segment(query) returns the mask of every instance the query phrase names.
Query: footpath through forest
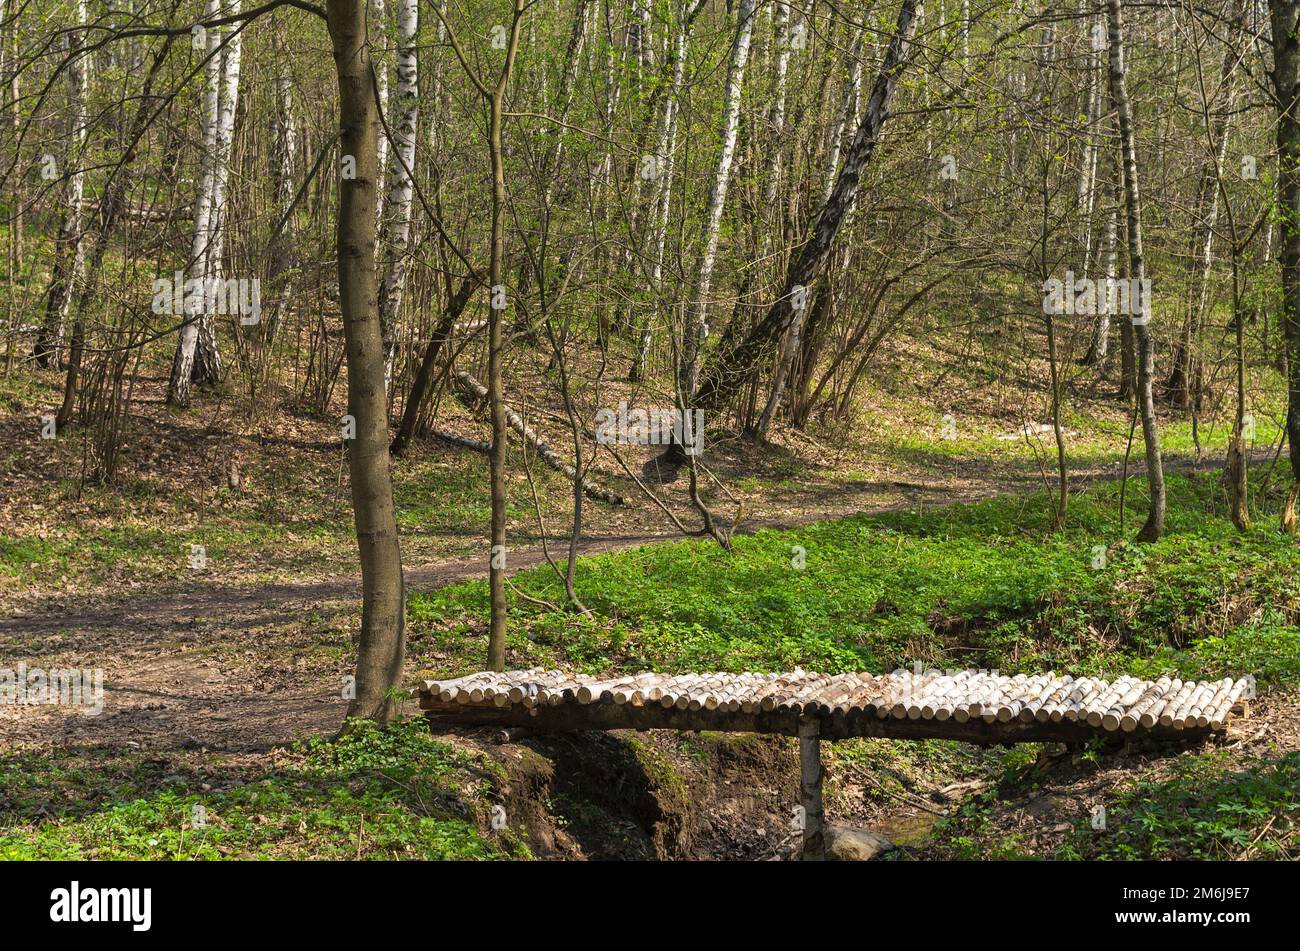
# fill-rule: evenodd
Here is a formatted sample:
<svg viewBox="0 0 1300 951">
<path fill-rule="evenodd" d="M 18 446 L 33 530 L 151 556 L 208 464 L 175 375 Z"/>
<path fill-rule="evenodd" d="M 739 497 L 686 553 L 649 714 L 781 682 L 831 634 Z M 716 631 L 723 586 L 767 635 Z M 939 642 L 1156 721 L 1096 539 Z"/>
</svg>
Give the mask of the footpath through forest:
<svg viewBox="0 0 1300 951">
<path fill-rule="evenodd" d="M 0 653 L 48 668 L 103 668 L 106 709 L 96 717 L 69 707 L 0 706 L 0 741 L 9 746 L 94 743 L 149 748 L 202 748 L 231 751 L 264 749 L 337 729 L 346 707 L 339 688 L 348 668 L 347 647 L 361 596 L 356 575 L 305 578 L 298 582 L 235 586 L 193 584 L 168 594 L 119 597 L 108 591 L 50 611 L 39 603 L 27 603 L 0 621 Z M 832 518 L 882 514 L 919 506 L 952 505 L 1042 487 L 1040 475 L 1008 480 L 1005 470 L 981 476 L 964 468 L 942 481 L 926 484 L 890 481 L 856 484 L 834 498 L 820 497 L 780 519 L 748 518 L 737 531 L 793 527 Z M 444 559 L 406 568 L 407 593 L 424 592 L 486 575 L 484 560 L 476 555 Z M 680 532 L 594 536 L 582 541 L 578 554 L 586 556 L 683 539 Z M 512 574 L 546 563 L 541 545 L 511 550 L 509 565 Z M 1212 471 L 1221 464 L 1217 459 L 1168 458 L 1168 472 Z M 1072 486 L 1119 476 L 1117 464 L 1072 473 Z M 550 557 L 562 559 L 568 546 L 564 539 L 549 541 Z M 883 503 L 882 498 L 896 498 L 901 488 L 908 501 Z"/>
</svg>

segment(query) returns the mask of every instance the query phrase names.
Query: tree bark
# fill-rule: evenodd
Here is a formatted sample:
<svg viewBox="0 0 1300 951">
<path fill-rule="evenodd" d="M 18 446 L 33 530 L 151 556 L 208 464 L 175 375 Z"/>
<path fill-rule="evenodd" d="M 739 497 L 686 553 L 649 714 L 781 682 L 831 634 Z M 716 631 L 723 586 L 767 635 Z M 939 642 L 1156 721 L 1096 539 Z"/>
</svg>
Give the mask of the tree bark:
<svg viewBox="0 0 1300 951">
<path fill-rule="evenodd" d="M 1286 428 L 1293 483 L 1282 518 L 1283 529 L 1294 534 L 1297 527 L 1296 501 L 1300 496 L 1300 40 L 1297 36 L 1300 0 L 1269 0 L 1273 51 L 1272 81 L 1279 112 L 1276 135 L 1279 158 L 1278 196 L 1280 224 L 1278 241 L 1282 283 L 1282 318 L 1287 370 L 1287 405 Z"/>
<path fill-rule="evenodd" d="M 698 376 L 701 345 L 708 332 L 708 303 L 720 234 L 721 223 L 732 170 L 739 127 L 739 110 L 752 33 L 754 14 L 754 0 L 738 0 L 738 25 L 729 65 L 725 89 L 722 125 L 723 133 L 722 147 L 711 186 L 705 218 L 705 228 L 699 266 L 693 290 L 691 317 L 684 331 L 682 364 L 679 379 L 681 398 L 688 399 L 695 391 Z"/>
<path fill-rule="evenodd" d="M 397 350 L 398 324 L 409 264 L 408 258 L 414 190 L 415 147 L 418 131 L 419 109 L 418 64 L 416 44 L 418 32 L 418 0 L 398 0 L 397 18 L 398 42 L 397 74 L 398 80 L 395 116 L 388 124 L 395 140 L 388 158 L 388 198 L 383 210 L 383 225 L 379 242 L 388 260 L 380 291 L 379 306 L 384 338 L 386 380 L 391 381 L 393 365 Z"/>
<path fill-rule="evenodd" d="M 240 30 L 239 26 L 208 29 L 206 50 L 209 58 L 206 68 L 202 123 L 204 149 L 199 188 L 195 201 L 194 226 L 188 272 L 189 280 L 205 281 L 219 272 L 221 252 L 221 219 L 239 79 L 240 37 L 237 33 L 222 49 L 224 30 Z M 201 312 L 174 315 L 182 319 L 169 382 L 167 402 L 183 408 L 191 403 L 194 383 L 215 382 L 220 372 L 220 362 L 216 347 L 214 315 Z M 207 0 L 205 18 L 215 18 L 223 12 L 222 0 Z M 239 4 L 236 0 L 232 11 L 238 13 Z"/>
<path fill-rule="evenodd" d="M 504 99 L 518 50 L 521 21 L 528 0 L 514 0 L 514 13 L 504 64 L 489 97 L 489 143 L 492 175 L 491 242 L 489 281 L 493 304 L 488 311 L 488 393 L 492 431 L 492 449 L 489 457 L 491 508 L 489 579 L 491 607 L 489 631 L 488 668 L 499 671 L 505 670 L 506 648 L 505 546 L 506 540 L 506 460 L 508 429 L 503 380 L 503 309 L 495 306 L 496 295 L 504 292 L 503 282 L 505 246 L 504 238 L 506 194 L 502 127 Z"/>
<path fill-rule="evenodd" d="M 1142 245 L 1140 198 L 1132 114 L 1127 92 L 1123 48 L 1123 26 L 1121 0 L 1107 0 L 1107 8 L 1110 48 L 1110 87 L 1118 118 L 1123 165 L 1131 279 L 1141 282 L 1146 278 Z M 1137 536 L 1139 541 L 1155 541 L 1163 534 L 1166 498 L 1160 444 L 1153 398 L 1154 342 L 1146 319 L 1149 315 L 1150 302 L 1146 300 L 1146 313 L 1131 317 L 1130 322 L 1133 327 L 1137 368 L 1137 398 L 1145 445 L 1148 483 L 1150 496 L 1147 520 Z"/>
<path fill-rule="evenodd" d="M 212 238 L 205 255 L 205 275 L 209 277 L 223 277 L 225 240 L 228 229 L 226 194 L 233 150 L 234 128 L 240 85 L 242 45 L 242 30 L 237 25 L 226 28 L 234 33 L 226 46 L 223 61 L 219 116 L 217 126 L 217 165 L 213 183 L 210 226 Z M 221 361 L 216 338 L 215 314 L 205 311 L 198 322 L 198 335 L 193 374 L 195 384 L 212 385 L 220 381 Z M 239 12 L 240 0 L 234 0 L 227 9 L 232 15 Z"/>
<path fill-rule="evenodd" d="M 338 85 L 341 130 L 340 154 L 355 158 L 356 177 L 341 179 L 337 234 L 340 302 L 345 333 L 348 374 L 348 411 L 356 423 L 356 438 L 348 444 L 349 471 L 362 577 L 363 608 L 354 693 L 347 716 L 387 722 L 400 711 L 400 703 L 391 693 L 399 686 L 404 658 L 404 586 L 390 470 L 384 379 L 383 343 L 377 304 L 376 233 L 378 114 L 366 32 L 366 4 L 361 0 L 328 0 L 327 11 Z"/>
<path fill-rule="evenodd" d="M 70 305 L 84 271 L 83 213 L 85 148 L 87 139 L 86 99 L 88 92 L 88 57 L 76 55 L 83 45 L 80 33 L 68 32 L 70 62 L 67 69 L 68 91 L 68 116 L 61 172 L 65 177 L 60 227 L 55 244 L 55 253 L 47 295 L 44 321 L 34 349 L 34 356 L 39 367 L 57 366 L 59 350 L 63 340 Z M 84 0 L 77 0 L 78 26 L 86 25 L 86 5 Z M 17 96 L 13 108 L 18 111 Z"/>
</svg>

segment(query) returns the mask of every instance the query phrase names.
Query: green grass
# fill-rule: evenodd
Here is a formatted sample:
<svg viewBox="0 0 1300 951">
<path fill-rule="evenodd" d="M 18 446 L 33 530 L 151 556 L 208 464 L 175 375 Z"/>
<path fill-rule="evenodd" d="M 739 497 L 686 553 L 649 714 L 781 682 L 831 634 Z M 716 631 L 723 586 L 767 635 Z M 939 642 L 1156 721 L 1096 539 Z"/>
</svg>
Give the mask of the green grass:
<svg viewBox="0 0 1300 951">
<path fill-rule="evenodd" d="M 50 446 L 65 461 L 48 465 L 65 477 L 36 484 L 19 518 L 0 525 L 0 579 L 13 578 L 17 588 L 67 583 L 91 587 L 117 581 L 228 580 L 234 574 L 245 580 L 279 572 L 315 575 L 356 570 L 356 542 L 341 452 L 332 449 L 264 454 L 249 451 L 243 461 L 244 490 L 231 491 L 213 465 L 192 479 L 168 473 L 165 467 L 124 465 L 122 481 L 113 485 L 79 484 L 76 456 L 81 435 L 73 432 Z M 416 561 L 459 553 L 488 530 L 487 463 L 476 454 L 434 451 L 404 457 L 394 467 L 395 500 L 405 548 Z M 563 521 L 568 496 L 562 476 L 547 470 L 534 473 L 548 521 Z M 535 531 L 535 517 L 522 473 L 512 481 L 513 502 L 506 508 L 517 539 Z M 201 573 L 190 570 L 190 545 L 203 545 L 209 566 Z"/>
<path fill-rule="evenodd" d="M 251 775 L 213 755 L 165 758 L 117 749 L 95 748 L 47 754 L 23 753 L 0 757 L 0 859 L 71 859 L 366 858 L 485 859 L 527 856 L 526 846 L 508 829 L 497 836 L 482 832 L 496 765 L 430 738 L 422 719 L 383 729 L 363 729 L 333 743 L 315 740 L 283 752 L 275 770 Z"/>
<path fill-rule="evenodd" d="M 1234 766 L 1224 750 L 1180 758 L 1174 764 L 1171 778 L 1130 781 L 1106 807 L 1105 828 L 1094 828 L 1092 823 L 1081 822 L 1057 852 L 1060 858 L 1225 860 L 1230 858 L 1293 859 L 1300 855 L 1300 754 L 1291 752 L 1275 758 L 1262 758 Z"/>
<path fill-rule="evenodd" d="M 1013 671 L 1053 668 L 1085 672 L 1253 673 L 1264 683 L 1290 682 L 1300 673 L 1300 545 L 1277 532 L 1272 517 L 1251 533 L 1238 533 L 1225 516 L 1216 479 L 1172 477 L 1167 536 L 1155 545 L 1137 545 L 1127 540 L 1140 521 L 1141 483 L 1131 481 L 1125 535 L 1118 533 L 1118 484 L 1099 484 L 1072 499 L 1068 529 L 1053 533 L 1047 495 L 844 520 L 738 538 L 732 555 L 709 543 L 691 541 L 643 548 L 580 561 L 576 592 L 591 614 L 545 608 L 512 599 L 511 664 L 560 663 L 585 669 L 730 670 L 758 669 L 885 670 L 918 660 L 951 666 L 987 666 Z M 486 584 L 474 582 L 411 597 L 412 634 L 417 653 L 432 648 L 451 658 L 438 667 L 480 667 L 487 606 Z M 514 579 L 519 592 L 559 605 L 564 596 L 552 572 L 539 568 Z M 1105 566 L 1092 567 L 1097 546 L 1104 546 Z"/>
</svg>

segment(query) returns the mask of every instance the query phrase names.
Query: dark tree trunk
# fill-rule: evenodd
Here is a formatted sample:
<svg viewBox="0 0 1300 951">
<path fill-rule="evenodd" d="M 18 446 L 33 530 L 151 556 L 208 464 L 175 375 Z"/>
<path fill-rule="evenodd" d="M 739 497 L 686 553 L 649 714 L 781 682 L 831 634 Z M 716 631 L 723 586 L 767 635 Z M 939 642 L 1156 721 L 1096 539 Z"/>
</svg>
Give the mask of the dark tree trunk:
<svg viewBox="0 0 1300 951">
<path fill-rule="evenodd" d="M 1288 388 L 1286 426 L 1293 483 L 1283 515 L 1283 529 L 1295 534 L 1297 524 L 1296 507 L 1300 491 L 1300 112 L 1300 41 L 1297 37 L 1300 0 L 1270 0 L 1273 53 L 1272 79 L 1279 112 L 1276 134 L 1279 157 L 1278 202 L 1280 219 L 1279 252 L 1282 282 L 1282 320 L 1285 345 Z"/>
<path fill-rule="evenodd" d="M 355 419 L 356 437 L 348 443 L 349 470 L 363 586 L 363 608 L 354 697 L 349 704 L 348 716 L 386 722 L 399 712 L 400 702 L 391 694 L 400 685 L 404 656 L 404 586 L 390 470 L 386 410 L 383 343 L 377 301 L 376 231 L 378 111 L 366 29 L 366 4 L 361 0 L 328 0 L 328 21 L 338 81 L 342 155 L 355 158 L 356 177 L 341 179 L 337 234 L 340 302 L 345 333 L 348 374 L 348 413 Z"/>
</svg>

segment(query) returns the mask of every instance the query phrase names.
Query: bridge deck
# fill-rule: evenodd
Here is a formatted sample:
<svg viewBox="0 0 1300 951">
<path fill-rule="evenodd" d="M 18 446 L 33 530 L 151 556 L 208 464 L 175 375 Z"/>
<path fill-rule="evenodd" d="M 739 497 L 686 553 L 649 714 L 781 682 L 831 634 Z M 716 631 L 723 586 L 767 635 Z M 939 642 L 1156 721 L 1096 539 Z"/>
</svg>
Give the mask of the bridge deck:
<svg viewBox="0 0 1300 951">
<path fill-rule="evenodd" d="M 1225 729 L 1230 717 L 1244 715 L 1253 684 L 1250 678 L 1203 681 L 1078 678 L 1053 674 L 1005 676 L 989 671 L 897 671 L 883 676 L 860 673 L 830 675 L 799 671 L 773 674 L 737 673 L 674 675 L 647 673 L 612 678 L 538 669 L 499 673 L 485 672 L 445 681 L 424 681 L 419 700 L 432 723 L 526 726 L 539 731 L 629 729 L 668 729 L 772 733 L 795 736 L 815 722 L 818 738 L 830 740 L 861 736 L 907 739 L 939 738 L 985 743 L 1044 741 L 1078 742 L 1105 732 L 1187 738 Z"/>
</svg>

